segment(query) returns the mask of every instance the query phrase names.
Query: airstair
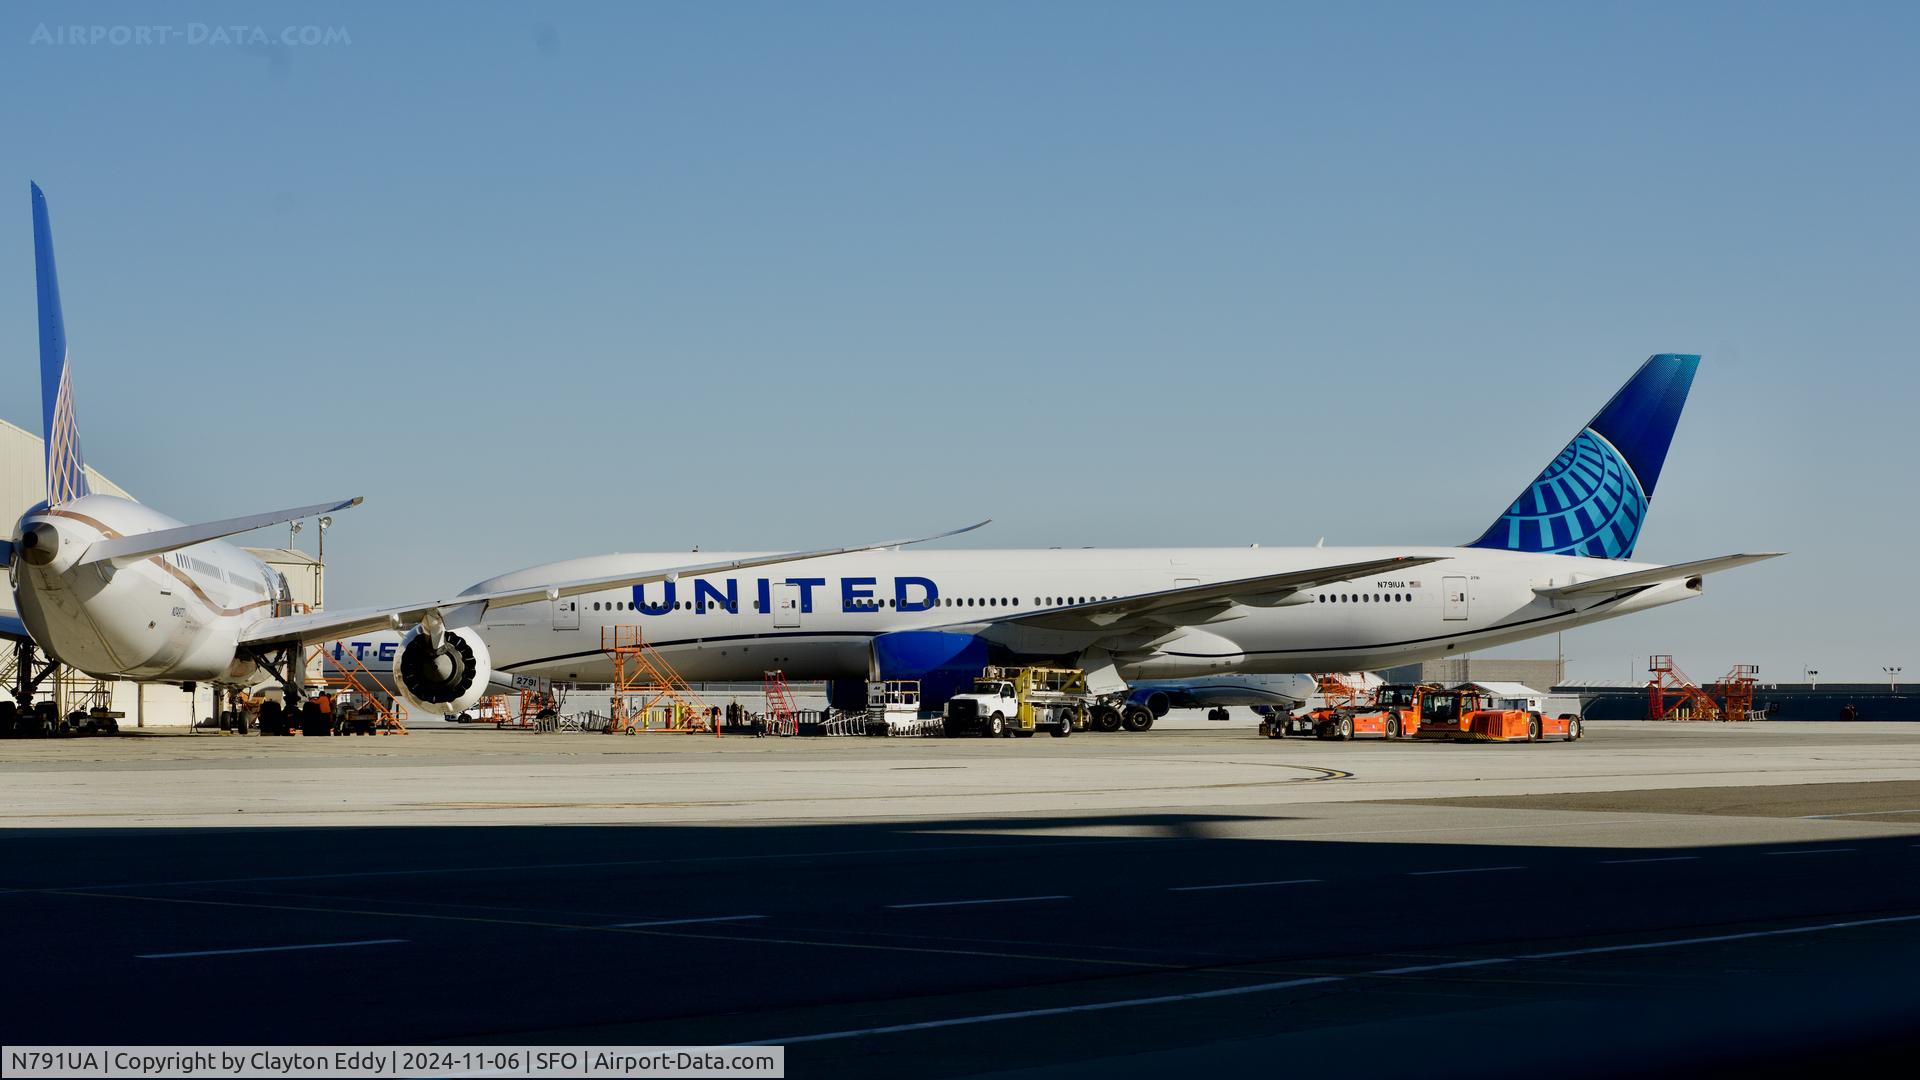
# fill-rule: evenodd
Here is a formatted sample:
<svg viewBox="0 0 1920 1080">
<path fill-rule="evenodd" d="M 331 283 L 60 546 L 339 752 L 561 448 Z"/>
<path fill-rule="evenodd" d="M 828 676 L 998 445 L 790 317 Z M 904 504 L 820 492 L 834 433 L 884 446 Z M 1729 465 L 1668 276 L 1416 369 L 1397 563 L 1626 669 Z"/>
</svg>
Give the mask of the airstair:
<svg viewBox="0 0 1920 1080">
<path fill-rule="evenodd" d="M 765 733 L 785 736 L 798 734 L 798 714 L 790 688 L 783 671 L 772 670 L 764 672 L 763 691 L 765 702 L 763 729 Z"/>
</svg>

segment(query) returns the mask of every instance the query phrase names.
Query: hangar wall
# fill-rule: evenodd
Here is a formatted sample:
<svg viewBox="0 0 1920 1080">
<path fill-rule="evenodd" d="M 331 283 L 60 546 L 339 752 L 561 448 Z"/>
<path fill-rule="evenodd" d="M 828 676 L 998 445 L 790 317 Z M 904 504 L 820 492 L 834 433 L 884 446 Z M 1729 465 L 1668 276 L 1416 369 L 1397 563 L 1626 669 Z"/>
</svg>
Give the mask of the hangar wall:
<svg viewBox="0 0 1920 1080">
<path fill-rule="evenodd" d="M 5 526 L 10 529 L 24 511 L 45 497 L 46 483 L 43 445 L 40 437 L 5 420 L 0 420 L 0 510 L 5 516 Z M 94 491 L 133 498 L 93 468 L 86 469 L 90 486 Z M 10 609 L 11 601 L 9 596 L 3 601 Z"/>
<path fill-rule="evenodd" d="M 1449 657 L 1395 667 L 1381 672 L 1381 676 L 1390 683 L 1408 683 L 1429 682 L 1453 684 L 1469 681 L 1493 681 L 1516 682 L 1541 690 L 1549 689 L 1561 682 L 1561 667 L 1559 661 L 1548 659 L 1520 659 Z"/>
</svg>

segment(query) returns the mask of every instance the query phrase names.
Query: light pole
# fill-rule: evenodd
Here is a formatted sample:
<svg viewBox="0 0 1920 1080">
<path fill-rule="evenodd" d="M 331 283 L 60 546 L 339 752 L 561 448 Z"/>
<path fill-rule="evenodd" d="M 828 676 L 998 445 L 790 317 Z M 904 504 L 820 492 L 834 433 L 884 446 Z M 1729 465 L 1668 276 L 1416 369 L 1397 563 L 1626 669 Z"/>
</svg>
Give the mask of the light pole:
<svg viewBox="0 0 1920 1080">
<path fill-rule="evenodd" d="M 1897 683 L 1898 675 L 1903 671 L 1903 667 L 1899 666 L 1883 666 L 1882 670 L 1889 675 L 1890 685 L 1890 689 L 1897 691 L 1898 687 Z"/>
<path fill-rule="evenodd" d="M 303 528 L 303 522 L 297 519 L 289 523 L 290 530 L 289 537 L 289 550 L 296 550 L 296 539 L 297 535 Z"/>
<path fill-rule="evenodd" d="M 325 566 L 324 561 L 324 542 L 326 534 L 332 523 L 331 515 L 323 515 L 317 520 L 318 534 L 317 567 L 314 592 L 315 596 L 314 605 L 316 609 L 324 608 L 324 599 L 323 595 Z"/>
<path fill-rule="evenodd" d="M 1803 678 L 1809 685 L 1809 689 L 1817 689 L 1817 679 L 1820 673 L 1817 669 L 1813 669 L 1803 666 Z"/>
</svg>

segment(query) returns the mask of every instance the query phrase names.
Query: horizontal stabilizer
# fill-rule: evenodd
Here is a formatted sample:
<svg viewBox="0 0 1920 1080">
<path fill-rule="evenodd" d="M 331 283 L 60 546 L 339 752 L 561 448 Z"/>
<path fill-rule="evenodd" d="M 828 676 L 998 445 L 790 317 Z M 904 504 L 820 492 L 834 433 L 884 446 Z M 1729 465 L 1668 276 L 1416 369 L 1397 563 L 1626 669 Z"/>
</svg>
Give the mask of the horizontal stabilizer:
<svg viewBox="0 0 1920 1080">
<path fill-rule="evenodd" d="M 1770 552 L 1730 555 L 1609 576 L 1565 586 L 1535 589 L 1537 595 L 1554 600 L 1609 595 L 1673 581 L 1690 579 L 1712 572 L 1729 569 L 1782 556 L 1785 552 Z"/>
<path fill-rule="evenodd" d="M 364 500 L 356 497 L 349 500 L 318 504 L 101 540 L 92 544 L 78 561 L 78 566 L 110 561 L 117 569 L 150 556 L 282 523 L 346 509 L 360 504 Z"/>
<path fill-rule="evenodd" d="M 430 613 L 441 612 L 450 627 L 466 626 L 478 621 L 489 608 L 514 606 L 659 582 L 927 542 L 971 531 L 990 523 L 983 521 L 969 526 L 921 538 L 886 541 L 849 547 L 774 554 L 558 582 L 488 593 L 463 593 L 423 603 L 386 608 L 318 612 L 265 619 L 247 628 L 240 637 L 243 645 L 259 647 L 283 643 L 325 641 L 335 637 L 384 628 L 402 628 L 417 624 Z"/>
</svg>

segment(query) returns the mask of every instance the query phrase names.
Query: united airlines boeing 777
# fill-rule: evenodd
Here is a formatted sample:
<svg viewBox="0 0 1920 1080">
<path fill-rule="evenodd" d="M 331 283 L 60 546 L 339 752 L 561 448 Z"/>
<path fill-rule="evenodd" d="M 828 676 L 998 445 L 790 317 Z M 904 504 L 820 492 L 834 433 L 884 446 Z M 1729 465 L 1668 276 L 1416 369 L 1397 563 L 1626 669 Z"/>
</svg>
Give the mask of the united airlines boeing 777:
<svg viewBox="0 0 1920 1080">
<path fill-rule="evenodd" d="M 1313 691 L 1304 673 L 1368 669 L 1457 654 L 1543 635 L 1696 597 L 1708 573 L 1771 558 L 1773 554 L 1736 554 L 1670 565 L 1631 561 L 1698 361 L 1697 355 L 1660 354 L 1648 360 L 1476 540 L 1457 546 L 1187 549 L 885 550 L 823 558 L 795 572 L 688 574 L 487 613 L 477 624 L 502 670 L 567 682 L 608 682 L 611 662 L 600 651 L 602 626 L 633 622 L 685 677 L 694 681 L 751 679 L 778 668 L 790 678 L 828 680 L 835 705 L 858 706 L 869 679 L 919 679 L 927 704 L 940 703 L 990 664 L 1052 662 L 1088 669 L 1090 687 L 1119 699 L 1099 720 L 1142 730 L 1169 704 L 1296 704 Z M 470 590 L 476 597 L 530 588 L 542 581 L 635 574 L 676 561 L 675 554 L 620 554 L 543 565 L 483 581 Z M 394 656 L 399 639 L 362 636 L 333 644 L 373 662 Z"/>
</svg>

